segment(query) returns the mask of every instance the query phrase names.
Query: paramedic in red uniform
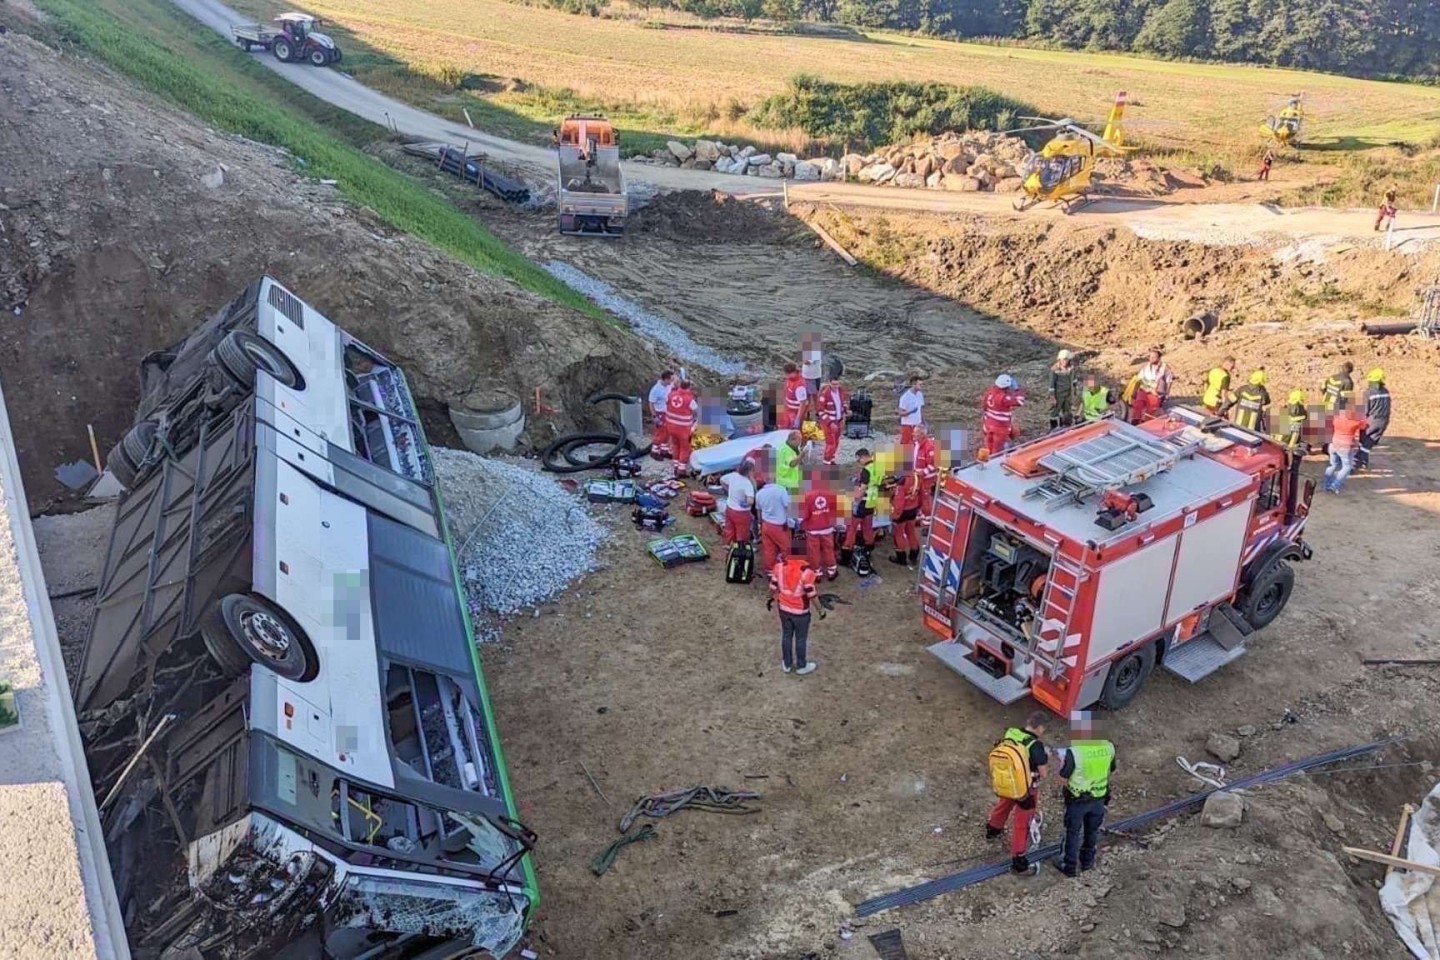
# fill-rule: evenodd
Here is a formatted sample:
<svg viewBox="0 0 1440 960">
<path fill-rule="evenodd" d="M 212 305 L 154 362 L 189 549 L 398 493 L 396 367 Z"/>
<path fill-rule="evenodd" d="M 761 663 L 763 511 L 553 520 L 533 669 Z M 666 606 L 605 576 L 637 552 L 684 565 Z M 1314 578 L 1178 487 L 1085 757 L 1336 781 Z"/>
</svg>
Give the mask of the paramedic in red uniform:
<svg viewBox="0 0 1440 960">
<path fill-rule="evenodd" d="M 809 393 L 804 379 L 798 367 L 793 363 L 786 363 L 784 367 L 786 378 L 783 384 L 783 405 L 777 420 L 777 429 L 799 429 L 803 421 L 803 416 L 808 405 Z"/>
<path fill-rule="evenodd" d="M 1026 855 L 1029 847 L 1030 822 L 1038 807 L 1039 785 L 1047 772 L 1048 752 L 1042 741 L 1048 717 L 1044 711 L 1035 711 L 1028 716 L 1025 727 L 1020 730 L 1007 730 L 1005 737 L 1025 746 L 1028 750 L 1031 781 L 1029 796 L 1019 800 L 1001 798 L 992 809 L 986 824 L 985 833 L 987 839 L 995 839 L 1003 834 L 1007 820 L 1011 820 L 1011 833 L 1012 872 L 1031 875 L 1037 872 L 1038 865 L 1031 865 Z"/>
<path fill-rule="evenodd" d="M 666 403 L 674 385 L 675 375 L 673 371 L 665 370 L 649 391 L 648 399 L 654 425 L 652 440 L 652 448 L 657 452 L 665 452 L 668 441 L 665 425 Z"/>
<path fill-rule="evenodd" d="M 982 424 L 985 446 L 992 456 L 1003 451 L 1011 439 L 1019 435 L 1014 423 L 1014 409 L 1024 404 L 1024 396 L 1013 377 L 1008 374 L 1000 374 L 993 385 L 985 393 L 982 400 L 983 415 Z"/>
<path fill-rule="evenodd" d="M 837 496 L 829 473 L 822 473 L 812 479 L 808 490 L 802 499 L 800 511 L 800 526 L 804 533 L 809 563 L 818 576 L 822 574 L 832 581 L 838 578 L 838 568 L 835 544 L 835 529 Z"/>
<path fill-rule="evenodd" d="M 756 506 L 760 514 L 761 524 L 761 554 L 762 572 L 770 572 L 779 559 L 788 556 L 792 539 L 789 524 L 789 510 L 791 502 L 789 492 L 782 486 L 772 480 L 759 490 L 756 496 Z"/>
<path fill-rule="evenodd" d="M 691 435 L 697 421 L 698 403 L 693 395 L 691 382 L 682 378 L 671 390 L 666 402 L 666 430 L 674 459 L 676 475 L 684 475 L 688 470 L 688 463 L 691 452 Z"/>
<path fill-rule="evenodd" d="M 915 443 L 912 455 L 915 471 L 919 479 L 919 498 L 918 503 L 920 522 L 925 523 L 932 512 L 934 495 L 938 480 L 938 452 L 935 440 L 929 433 L 927 426 L 922 423 L 915 428 Z"/>
<path fill-rule="evenodd" d="M 920 549 L 917 522 L 919 511 L 919 477 L 912 467 L 904 465 L 895 486 L 890 490 L 892 534 L 895 553 L 889 560 L 898 565 L 913 566 L 919 556 Z"/>
<path fill-rule="evenodd" d="M 819 393 L 817 400 L 818 418 L 824 434 L 823 463 L 834 466 L 848 410 L 848 395 L 842 386 L 838 376 L 831 376 Z"/>
<path fill-rule="evenodd" d="M 750 543 L 752 538 L 752 512 L 755 504 L 756 490 L 752 477 L 753 471 L 751 463 L 742 460 L 736 471 L 721 476 L 720 483 L 726 488 L 726 507 L 724 515 L 723 535 L 726 542 L 731 544 Z"/>
</svg>

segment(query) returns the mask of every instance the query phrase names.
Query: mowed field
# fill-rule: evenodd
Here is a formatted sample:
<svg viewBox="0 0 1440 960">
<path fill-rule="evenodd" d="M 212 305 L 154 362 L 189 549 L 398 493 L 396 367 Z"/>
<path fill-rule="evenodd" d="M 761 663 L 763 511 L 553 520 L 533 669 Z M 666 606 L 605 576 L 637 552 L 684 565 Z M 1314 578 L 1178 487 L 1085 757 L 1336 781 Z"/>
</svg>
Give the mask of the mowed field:
<svg viewBox="0 0 1440 960">
<path fill-rule="evenodd" d="M 1117 90 L 1126 89 L 1144 105 L 1132 112 L 1131 133 L 1155 144 L 1197 151 L 1257 144 L 1259 121 L 1282 106 L 1286 94 L 1304 90 L 1310 121 L 1308 139 L 1350 149 L 1397 141 L 1428 145 L 1440 130 L 1440 88 L 1368 81 L 1310 73 L 1238 66 L 1166 62 L 1125 55 L 1064 52 L 972 44 L 879 33 L 856 39 L 727 33 L 692 29 L 657 29 L 633 20 L 591 18 L 497 0 L 309 0 L 306 9 L 329 20 L 364 43 L 432 77 L 452 71 L 519 79 L 543 88 L 568 88 L 595 102 L 633 108 L 654 104 L 659 115 L 687 118 L 677 127 L 722 130 L 735 124 L 737 108 L 752 106 L 799 72 L 844 82 L 903 80 L 980 84 L 1038 106 L 1049 114 L 1099 120 Z M 289 7 L 288 0 L 241 0 L 241 9 L 271 15 Z M 516 95 L 498 91 L 488 96 L 497 104 L 533 114 Z"/>
</svg>

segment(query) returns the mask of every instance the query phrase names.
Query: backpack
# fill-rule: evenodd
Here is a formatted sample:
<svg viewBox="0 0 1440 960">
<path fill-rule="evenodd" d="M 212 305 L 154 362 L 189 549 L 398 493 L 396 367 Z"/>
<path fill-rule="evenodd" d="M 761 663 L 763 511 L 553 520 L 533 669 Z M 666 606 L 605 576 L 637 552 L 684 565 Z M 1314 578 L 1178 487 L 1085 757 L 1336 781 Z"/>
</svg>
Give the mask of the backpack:
<svg viewBox="0 0 1440 960">
<path fill-rule="evenodd" d="M 726 568 L 726 582 L 733 584 L 748 584 L 753 580 L 754 572 L 754 546 L 749 543 L 738 543 L 731 546 L 727 559 Z"/>
<path fill-rule="evenodd" d="M 1024 799 L 1030 793 L 1031 775 L 1028 745 L 1007 739 L 1000 739 L 990 753 L 988 759 L 993 791 L 998 798 L 1016 800 Z"/>
</svg>

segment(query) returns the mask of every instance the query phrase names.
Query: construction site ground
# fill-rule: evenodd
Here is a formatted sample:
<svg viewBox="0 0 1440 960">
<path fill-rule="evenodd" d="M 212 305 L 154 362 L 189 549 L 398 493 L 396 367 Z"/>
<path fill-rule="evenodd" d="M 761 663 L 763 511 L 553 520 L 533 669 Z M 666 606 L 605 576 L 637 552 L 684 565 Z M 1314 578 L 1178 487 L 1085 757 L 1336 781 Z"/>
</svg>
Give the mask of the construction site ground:
<svg viewBox="0 0 1440 960">
<path fill-rule="evenodd" d="M 507 628 L 483 656 L 522 818 L 542 837 L 535 857 L 544 899 L 532 930 L 543 958 L 776 960 L 864 957 L 864 935 L 898 926 L 915 960 L 1005 957 L 1404 957 L 1374 894 L 1382 868 L 1346 860 L 1341 843 L 1388 849 L 1401 802 L 1417 802 L 1434 781 L 1440 684 L 1436 667 L 1362 667 L 1362 655 L 1440 656 L 1435 563 L 1440 560 L 1437 348 L 1411 339 L 1365 340 L 1353 329 L 1356 315 L 1404 313 L 1440 263 L 1433 254 L 1306 237 L 1208 246 L 1180 236 L 1143 240 L 1114 220 L 928 215 L 825 207 L 763 214 L 693 193 L 660 199 L 618 243 L 554 237 L 549 217 L 473 203 L 474 212 L 538 260 L 562 260 L 670 320 L 703 345 L 769 369 L 796 353 L 799 331 L 817 328 L 853 371 L 925 369 L 933 420 L 974 427 L 977 395 L 1003 369 L 1032 388 L 1022 427 L 1042 429 L 1044 367 L 1060 343 L 1088 353 L 1087 366 L 1119 380 L 1152 342 L 1169 343 L 1179 392 L 1193 394 L 1202 371 L 1228 352 L 1269 371 L 1273 393 L 1317 384 L 1345 356 L 1387 368 L 1397 412 L 1374 472 L 1354 478 L 1341 497 L 1319 496 L 1309 531 L 1316 559 L 1299 567 L 1291 606 L 1241 660 L 1195 687 L 1159 672 L 1134 706 L 1101 719 L 1121 750 L 1112 815 L 1145 811 L 1196 788 L 1174 758 L 1201 759 L 1210 733 L 1239 736 L 1232 776 L 1396 732 L 1417 736 L 1376 759 L 1387 767 L 1302 777 L 1251 795 L 1238 830 L 1210 830 L 1189 816 L 1156 828 L 1146 849 L 1114 837 L 1085 881 L 1003 878 L 840 932 L 858 900 L 1004 854 L 980 832 L 990 797 L 983 756 L 1004 727 L 1023 719 L 1025 707 L 1001 708 L 928 655 L 910 571 L 884 563 L 866 584 L 845 573 L 832 589 L 848 602 L 812 630 L 817 673 L 802 679 L 780 673 L 776 625 L 760 585 L 726 586 L 719 562 L 661 572 L 619 508 L 602 569 Z M 95 424 L 103 451 L 127 424 L 136 394 L 135 366 L 268 268 L 347 329 L 395 356 L 411 374 L 444 443 L 442 408 L 494 380 L 525 397 L 539 385 L 559 412 L 534 418 L 532 440 L 572 425 L 595 388 L 640 389 L 668 358 L 629 331 L 559 309 L 379 227 L 265 149 L 206 131 L 111 75 L 13 34 L 0 37 L 1 282 L 8 305 L 0 365 L 33 508 L 72 504 L 53 468 L 88 455 L 85 424 Z M 701 783 L 759 790 L 760 812 L 743 818 L 686 812 L 658 823 L 656 840 L 628 847 L 599 879 L 588 868 L 636 796 Z M 1231 322 L 1204 342 L 1178 342 L 1177 321 L 1205 304 Z M 846 268 L 794 219 L 812 216 L 874 267 Z M 99 557 L 93 528 L 57 583 L 82 588 Z M 85 622 L 82 599 L 56 618 L 72 651 Z M 1047 839 L 1057 836 L 1061 805 L 1046 787 Z M 891 394 L 880 393 L 877 421 L 892 425 Z M 679 520 L 717 548 L 701 520 Z"/>
</svg>

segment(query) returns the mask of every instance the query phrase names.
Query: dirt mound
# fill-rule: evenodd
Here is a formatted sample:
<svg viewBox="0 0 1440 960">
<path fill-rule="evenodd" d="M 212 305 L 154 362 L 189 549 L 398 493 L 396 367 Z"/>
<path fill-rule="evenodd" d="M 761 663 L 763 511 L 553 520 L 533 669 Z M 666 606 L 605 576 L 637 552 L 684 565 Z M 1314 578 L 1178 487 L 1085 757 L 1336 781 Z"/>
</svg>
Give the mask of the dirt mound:
<svg viewBox="0 0 1440 960">
<path fill-rule="evenodd" d="M 67 494 L 51 475 L 57 464 L 90 457 L 85 424 L 94 423 L 103 453 L 128 423 L 138 394 L 137 362 L 146 352 L 173 342 L 258 275 L 269 271 L 347 329 L 403 363 L 427 409 L 435 413 L 477 388 L 499 387 L 527 400 L 540 387 L 544 403 L 560 412 L 531 422 L 530 433 L 538 442 L 584 415 L 584 397 L 601 388 L 639 389 L 650 377 L 649 348 L 629 332 L 568 310 L 453 260 L 342 202 L 333 188 L 293 175 L 288 157 L 274 150 L 217 134 L 135 92 L 124 81 L 13 33 L 0 38 L 0 86 L 8 135 L 0 141 L 0 168 L 7 172 L 0 194 L 0 305 L 5 311 L 0 362 L 29 498 L 35 506 Z"/>
<path fill-rule="evenodd" d="M 780 212 L 777 203 L 743 201 L 715 191 L 704 192 L 689 191 L 662 195 L 644 207 L 630 221 L 627 230 L 645 237 L 706 245 L 745 241 L 762 242 L 783 242 L 796 237 L 805 228 Z"/>
</svg>

